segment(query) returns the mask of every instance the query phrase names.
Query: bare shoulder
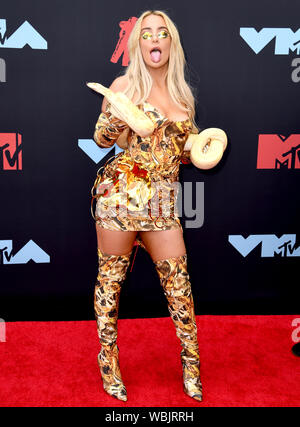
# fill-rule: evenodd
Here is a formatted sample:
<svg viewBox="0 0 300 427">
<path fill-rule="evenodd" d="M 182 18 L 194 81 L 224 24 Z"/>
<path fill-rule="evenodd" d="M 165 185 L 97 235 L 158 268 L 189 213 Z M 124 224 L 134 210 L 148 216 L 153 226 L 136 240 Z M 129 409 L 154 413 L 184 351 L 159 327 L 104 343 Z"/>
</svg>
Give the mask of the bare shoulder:
<svg viewBox="0 0 300 427">
<path fill-rule="evenodd" d="M 126 89 L 128 82 L 127 76 L 123 75 L 118 77 L 112 82 L 112 83 L 109 88 L 114 92 L 122 92 Z M 103 99 L 101 111 L 104 112 L 106 108 L 107 102 L 107 100 L 105 96 Z"/>
</svg>

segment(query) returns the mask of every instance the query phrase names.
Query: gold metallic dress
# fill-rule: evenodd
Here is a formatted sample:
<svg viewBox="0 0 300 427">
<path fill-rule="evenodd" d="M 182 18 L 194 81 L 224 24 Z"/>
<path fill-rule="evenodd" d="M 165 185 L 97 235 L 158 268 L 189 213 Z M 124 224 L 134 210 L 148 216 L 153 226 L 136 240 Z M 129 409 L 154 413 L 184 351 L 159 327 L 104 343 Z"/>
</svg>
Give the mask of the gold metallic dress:
<svg viewBox="0 0 300 427">
<path fill-rule="evenodd" d="M 171 121 L 165 117 L 153 106 L 147 102 L 137 106 L 153 121 L 155 127 L 154 132 L 148 137 L 143 138 L 138 135 L 123 121 L 113 116 L 110 110 L 110 105 L 108 101 L 105 112 L 101 112 L 95 127 L 94 140 L 101 147 L 105 148 L 112 147 L 122 132 L 128 127 L 128 147 L 122 152 L 115 155 L 113 160 L 99 169 L 93 190 L 93 198 L 97 200 L 94 218 L 99 226 L 112 230 L 129 231 L 138 231 L 169 230 L 173 228 L 182 228 L 178 215 L 177 196 L 180 189 L 179 180 L 179 163 L 190 163 L 189 151 L 183 151 L 186 141 L 193 127 L 191 120 Z M 138 233 L 134 243 L 146 249 Z"/>
</svg>

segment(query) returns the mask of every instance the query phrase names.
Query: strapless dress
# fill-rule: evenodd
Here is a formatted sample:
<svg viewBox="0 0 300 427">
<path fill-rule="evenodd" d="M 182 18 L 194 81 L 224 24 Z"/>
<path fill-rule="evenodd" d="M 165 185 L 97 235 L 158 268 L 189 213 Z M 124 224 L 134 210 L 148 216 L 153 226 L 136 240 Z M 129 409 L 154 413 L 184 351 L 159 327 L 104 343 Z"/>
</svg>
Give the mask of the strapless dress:
<svg viewBox="0 0 300 427">
<path fill-rule="evenodd" d="M 177 198 L 180 190 L 179 175 L 179 167 L 181 163 L 190 163 L 189 151 L 183 151 L 186 141 L 193 127 L 192 121 L 188 119 L 181 121 L 172 121 L 162 115 L 159 110 L 146 101 L 138 106 L 153 121 L 155 128 L 153 133 L 148 137 L 143 138 L 136 134 L 130 127 L 127 139 L 128 147 L 114 156 L 112 161 L 108 161 L 99 171 L 93 189 L 93 198 L 97 199 L 94 218 L 98 225 L 107 229 L 123 231 L 153 231 L 168 230 L 176 228 L 182 229 L 178 214 Z M 106 111 L 101 113 L 96 125 L 96 134 L 106 129 L 106 136 L 109 135 L 106 147 L 114 144 L 116 139 L 128 125 L 112 115 L 110 111 L 110 105 L 108 102 Z M 146 249 L 138 233 L 134 243 Z M 96 142 L 101 138 L 94 138 Z"/>
</svg>

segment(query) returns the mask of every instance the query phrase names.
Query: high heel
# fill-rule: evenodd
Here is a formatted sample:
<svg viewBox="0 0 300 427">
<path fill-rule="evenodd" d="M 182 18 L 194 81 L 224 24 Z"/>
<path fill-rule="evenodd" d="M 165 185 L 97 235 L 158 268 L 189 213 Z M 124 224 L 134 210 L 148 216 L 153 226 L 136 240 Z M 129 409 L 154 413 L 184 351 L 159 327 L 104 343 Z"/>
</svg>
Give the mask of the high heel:
<svg viewBox="0 0 300 427">
<path fill-rule="evenodd" d="M 104 390 L 110 395 L 122 401 L 127 401 L 127 391 L 122 379 L 119 362 L 119 349 L 116 342 L 117 338 L 117 327 L 119 308 L 119 303 L 121 288 L 122 284 L 126 277 L 126 273 L 129 266 L 131 253 L 124 255 L 103 254 L 98 248 L 98 255 L 99 265 L 97 281 L 94 294 L 94 309 L 97 322 L 97 331 L 101 345 L 101 349 L 98 355 L 98 365 L 100 369 Z"/>
<path fill-rule="evenodd" d="M 119 363 L 119 350 L 116 343 L 111 346 L 112 347 L 102 345 L 101 349 L 98 355 L 98 365 L 100 369 L 101 374 L 103 383 L 103 387 L 106 392 L 112 396 L 117 398 L 123 401 L 127 401 L 127 391 L 125 386 L 122 380 Z"/>
<path fill-rule="evenodd" d="M 202 390 L 202 384 L 200 378 L 200 362 L 199 349 L 197 335 L 197 328 L 194 310 L 194 304 L 191 286 L 187 269 L 187 254 L 176 257 L 172 257 L 164 260 L 153 261 L 159 276 L 161 284 L 168 302 L 168 309 L 176 329 L 176 334 L 181 343 L 182 349 L 180 354 L 183 372 L 183 389 L 186 394 L 196 400 L 201 401 L 203 397 Z"/>
<path fill-rule="evenodd" d="M 200 380 L 200 366 L 199 351 L 197 346 L 195 349 L 183 349 L 181 352 L 181 359 L 183 370 L 183 384 L 184 392 L 191 397 L 201 402 L 203 398 L 202 388 L 202 384 Z"/>
</svg>

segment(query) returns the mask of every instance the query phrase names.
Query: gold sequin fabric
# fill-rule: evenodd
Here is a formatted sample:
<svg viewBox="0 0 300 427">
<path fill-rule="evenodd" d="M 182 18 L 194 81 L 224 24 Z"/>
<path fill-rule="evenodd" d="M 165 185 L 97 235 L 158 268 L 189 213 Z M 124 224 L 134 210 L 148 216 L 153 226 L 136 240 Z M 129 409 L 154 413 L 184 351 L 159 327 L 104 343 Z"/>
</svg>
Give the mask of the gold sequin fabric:
<svg viewBox="0 0 300 427">
<path fill-rule="evenodd" d="M 117 154 L 111 162 L 107 163 L 95 181 L 94 190 L 96 202 L 95 217 L 96 222 L 102 227 L 113 230 L 132 231 L 168 230 L 174 228 L 182 229 L 178 214 L 177 200 L 179 188 L 179 169 L 180 163 L 189 163 L 189 152 L 184 150 L 185 143 L 192 129 L 193 125 L 190 119 L 179 121 L 171 121 L 160 113 L 157 109 L 147 102 L 137 105 L 153 122 L 155 126 L 154 132 L 148 137 L 142 138 L 129 127 L 128 140 L 128 147 L 122 152 Z M 97 122 L 94 135 L 95 142 L 102 147 L 111 147 L 120 135 L 128 125 L 111 114 L 109 102 L 107 104 L 106 111 L 101 113 Z M 135 242 L 144 247 L 138 235 Z"/>
<path fill-rule="evenodd" d="M 130 255 L 123 255 L 103 254 L 98 247 L 98 271 L 97 280 L 95 288 L 94 301 L 95 313 L 98 325 L 98 333 L 101 344 L 105 344 L 112 345 L 115 341 L 117 337 L 117 323 L 121 286 L 126 277 L 126 273 L 130 263 Z"/>
<path fill-rule="evenodd" d="M 119 362 L 119 350 L 116 342 L 117 338 L 117 326 L 120 294 L 122 284 L 126 277 L 126 273 L 129 266 L 131 253 L 126 255 L 120 255 L 104 254 L 98 248 L 98 271 L 97 280 L 94 293 L 94 309 L 97 322 L 97 329 L 99 338 L 101 345 L 101 349 L 98 355 L 98 363 L 100 370 L 103 383 L 103 387 L 107 393 L 123 401 L 127 401 L 127 392 L 122 380 Z"/>
<path fill-rule="evenodd" d="M 104 390 L 110 395 L 120 400 L 127 401 L 127 391 L 122 379 L 119 362 L 119 349 L 116 343 L 108 349 L 103 345 L 98 356 L 98 363 L 102 378 Z"/>
<path fill-rule="evenodd" d="M 168 302 L 168 309 L 176 329 L 176 334 L 180 341 L 182 346 L 181 355 L 181 359 L 183 371 L 183 384 L 185 393 L 197 400 L 202 401 L 202 385 L 200 379 L 200 360 L 197 333 L 197 328 L 194 310 L 194 304 L 191 286 L 187 269 L 187 254 L 177 257 L 172 257 L 165 260 L 159 260 L 154 262 L 155 267 L 159 276 L 161 285 Z"/>
</svg>

